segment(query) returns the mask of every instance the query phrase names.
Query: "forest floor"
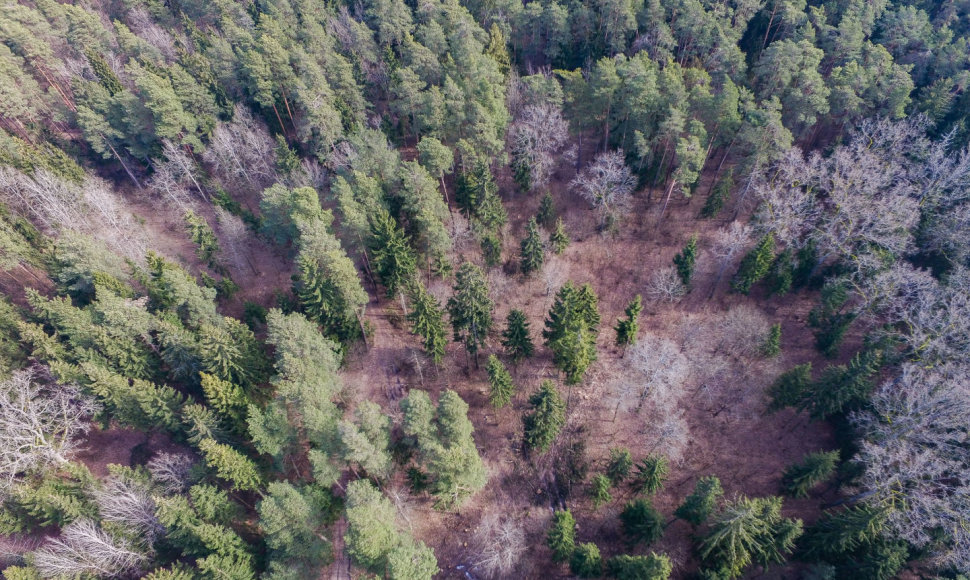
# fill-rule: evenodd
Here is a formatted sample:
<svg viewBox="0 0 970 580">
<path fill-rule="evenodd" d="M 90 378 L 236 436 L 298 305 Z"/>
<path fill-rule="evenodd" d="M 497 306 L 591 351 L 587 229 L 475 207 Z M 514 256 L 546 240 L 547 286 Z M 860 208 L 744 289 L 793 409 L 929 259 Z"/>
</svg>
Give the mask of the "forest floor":
<svg viewBox="0 0 970 580">
<path fill-rule="evenodd" d="M 633 553 L 665 552 L 674 564 L 674 579 L 688 576 L 698 565 L 691 548 L 694 529 L 671 514 L 701 476 L 718 475 L 728 497 L 777 495 L 783 469 L 807 453 L 835 447 L 829 427 L 788 410 L 767 414 L 763 391 L 781 371 L 809 360 L 817 367 L 830 363 L 816 352 L 806 321 L 815 299 L 813 292 L 769 298 L 756 288 L 750 297 L 728 292 L 733 264 L 718 281 L 718 264 L 710 250 L 718 233 L 730 223 L 735 208 L 727 206 L 718 220 L 697 219 L 713 175 L 705 174 L 693 200 L 674 197 L 661 221 L 662 189 L 640 191 L 615 234 L 599 232 L 590 206 L 567 190 L 573 171 L 565 167 L 549 186 L 572 243 L 561 256 L 548 255 L 543 270 L 529 279 L 514 273 L 526 222 L 536 212 L 541 195 L 520 194 L 507 175 L 498 176 L 509 218 L 503 255 L 507 263 L 488 272 L 496 326 L 477 366 L 457 343 L 450 343 L 442 367 L 435 368 L 422 356 L 418 340 L 408 332 L 403 305 L 364 280 L 372 299 L 365 316 L 374 333 L 348 353 L 343 376 L 349 403 L 367 399 L 382 403 L 389 415 L 400 418 L 399 402 L 412 387 L 428 390 L 433 399 L 445 389 L 455 389 L 468 403 L 479 449 L 489 471 L 489 485 L 456 512 L 436 512 L 429 497 L 408 495 L 402 474 L 390 487 L 402 517 L 417 537 L 435 550 L 443 578 L 483 579 L 478 562 L 482 540 L 474 535 L 484 517 L 510 519 L 525 532 L 526 542 L 515 578 L 569 577 L 567 566 L 552 565 L 543 539 L 552 515 L 554 463 L 574 442 L 583 441 L 590 476 L 603 470 L 611 447 L 629 447 L 636 462 L 654 451 L 671 457 L 671 470 L 666 486 L 652 501 L 669 522 L 663 538 L 647 548 L 639 547 Z M 528 409 L 528 398 L 542 379 L 560 379 L 547 349 L 540 346 L 543 321 L 558 288 L 568 280 L 591 284 L 600 298 L 599 358 L 580 385 L 560 389 L 569 401 L 567 426 L 553 450 L 542 456 L 524 457 L 521 447 L 522 416 Z M 613 326 L 632 297 L 644 294 L 641 334 L 674 342 L 691 369 L 682 389 L 661 402 L 646 398 L 642 407 L 632 404 L 642 386 L 628 356 L 614 345 Z M 247 301 L 269 308 L 275 306 L 277 294 L 289 292 L 292 264 L 284 252 L 254 238 L 243 249 L 244 263 L 227 265 L 240 291 L 220 309 L 239 318 Z M 497 337 L 511 308 L 523 309 L 530 321 L 538 355 L 511 369 L 519 391 L 509 407 L 495 411 L 490 405 L 484 363 L 488 354 L 502 350 Z M 579 522 L 577 542 L 595 541 L 605 557 L 630 552 L 621 535 L 618 514 L 633 494 L 627 487 L 613 489 L 614 500 L 595 510 L 580 485 L 564 501 Z M 135 201 L 131 208 L 142 217 L 153 248 L 198 274 L 202 269 L 176 212 L 159 211 L 146 201 Z M 691 292 L 675 303 L 649 301 L 645 289 L 654 272 L 667 265 L 695 232 L 701 249 Z M 142 451 L 168 448 L 171 443 L 115 429 L 93 432 L 90 450 L 80 458 L 97 474 L 109 463 L 127 463 Z M 778 322 L 783 327 L 782 356 L 768 361 L 744 349 L 745 333 Z M 806 500 L 786 499 L 784 513 L 812 522 L 833 498 L 831 488 L 822 488 Z M 347 558 L 341 553 L 323 578 L 349 578 Z M 458 248 L 455 264 L 478 257 L 477 243 L 469 241 Z M 450 291 L 450 281 L 432 280 L 428 289 L 444 302 Z M 216 224 L 210 205 L 198 208 L 210 223 Z M 767 577 L 783 577 L 787 568 L 775 567 Z M 739 219 L 747 220 L 751 208 L 741 208 Z M 255 200 L 249 196 L 242 203 L 254 209 Z"/>
</svg>

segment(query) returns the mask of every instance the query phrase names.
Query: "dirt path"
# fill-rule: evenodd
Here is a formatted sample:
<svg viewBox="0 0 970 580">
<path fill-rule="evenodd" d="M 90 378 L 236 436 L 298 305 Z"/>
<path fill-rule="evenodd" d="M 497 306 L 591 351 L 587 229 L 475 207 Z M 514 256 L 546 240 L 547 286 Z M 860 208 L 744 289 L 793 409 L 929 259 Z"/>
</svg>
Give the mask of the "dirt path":
<svg viewBox="0 0 970 580">
<path fill-rule="evenodd" d="M 342 516 L 335 524 L 333 530 L 333 548 L 335 556 L 335 561 L 321 576 L 322 579 L 336 580 L 351 580 L 350 565 L 350 561 L 345 549 L 343 537 L 346 530 L 346 519 Z"/>
</svg>

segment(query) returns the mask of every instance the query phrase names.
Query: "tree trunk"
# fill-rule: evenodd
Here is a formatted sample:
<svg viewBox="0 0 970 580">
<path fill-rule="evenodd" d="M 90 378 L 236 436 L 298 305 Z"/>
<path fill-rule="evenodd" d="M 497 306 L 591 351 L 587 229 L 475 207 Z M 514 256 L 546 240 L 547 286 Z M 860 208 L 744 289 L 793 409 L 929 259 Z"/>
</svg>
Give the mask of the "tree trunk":
<svg viewBox="0 0 970 580">
<path fill-rule="evenodd" d="M 677 181 L 673 180 L 670 185 L 667 191 L 665 201 L 660 214 L 658 218 L 657 227 L 659 227 L 664 215 L 664 213 L 669 203 L 673 188 L 677 185 Z"/>
<path fill-rule="evenodd" d="M 107 140 L 102 134 L 102 137 L 107 145 L 126 172 L 135 184 L 138 189 L 142 189 L 142 186 L 130 169 L 116 150 Z"/>
</svg>

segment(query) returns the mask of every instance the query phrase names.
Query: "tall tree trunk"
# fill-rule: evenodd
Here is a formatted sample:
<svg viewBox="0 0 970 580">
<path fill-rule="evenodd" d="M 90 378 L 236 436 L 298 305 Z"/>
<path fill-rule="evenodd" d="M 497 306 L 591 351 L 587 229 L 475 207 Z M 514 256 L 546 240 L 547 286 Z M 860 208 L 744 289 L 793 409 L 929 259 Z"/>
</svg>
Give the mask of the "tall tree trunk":
<svg viewBox="0 0 970 580">
<path fill-rule="evenodd" d="M 673 188 L 677 185 L 677 180 L 673 180 L 667 190 L 666 198 L 659 217 L 658 216 L 657 227 L 659 227 L 661 223 L 666 209 L 669 203 L 672 193 Z"/>
</svg>

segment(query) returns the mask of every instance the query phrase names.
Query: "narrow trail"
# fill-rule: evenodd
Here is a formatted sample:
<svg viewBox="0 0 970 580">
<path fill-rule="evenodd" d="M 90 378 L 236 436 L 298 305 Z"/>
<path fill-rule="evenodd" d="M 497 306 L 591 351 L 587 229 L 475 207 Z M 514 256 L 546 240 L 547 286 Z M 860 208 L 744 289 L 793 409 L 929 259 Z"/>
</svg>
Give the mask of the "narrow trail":
<svg viewBox="0 0 970 580">
<path fill-rule="evenodd" d="M 346 521 L 345 517 L 341 517 L 335 524 L 333 530 L 333 548 L 335 556 L 335 561 L 321 577 L 321 580 L 351 580 L 350 565 L 350 561 L 345 549 L 343 536 L 346 531 Z"/>
</svg>

